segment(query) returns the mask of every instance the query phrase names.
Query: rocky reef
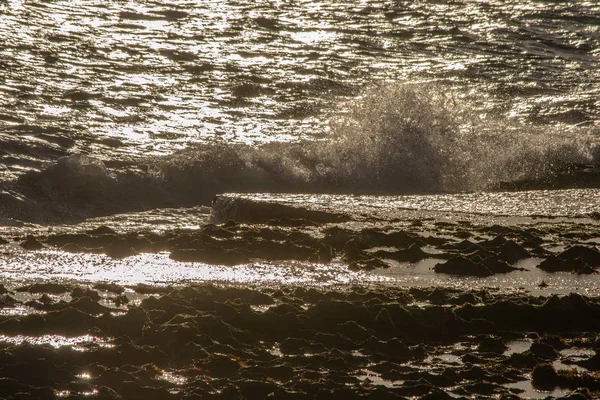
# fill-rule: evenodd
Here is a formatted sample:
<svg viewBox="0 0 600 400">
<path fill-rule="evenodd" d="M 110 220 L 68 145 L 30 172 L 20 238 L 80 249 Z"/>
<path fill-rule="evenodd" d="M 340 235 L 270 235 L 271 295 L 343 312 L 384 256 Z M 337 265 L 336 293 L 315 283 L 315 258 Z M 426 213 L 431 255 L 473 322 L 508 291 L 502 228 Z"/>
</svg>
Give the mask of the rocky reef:
<svg viewBox="0 0 600 400">
<path fill-rule="evenodd" d="M 524 393 L 518 384 L 524 382 L 550 394 L 557 389 L 569 399 L 592 399 L 600 393 L 598 356 L 600 352 L 600 300 L 579 295 L 543 297 L 499 294 L 489 290 L 465 291 L 438 288 L 406 289 L 354 287 L 321 289 L 297 287 L 259 288 L 198 285 L 168 288 L 142 286 L 127 288 L 112 284 L 100 284 L 93 288 L 51 283 L 4 289 L 3 310 L 27 307 L 37 310 L 24 315 L 0 315 L 0 397 L 10 399 L 241 399 L 274 398 L 280 399 L 381 398 L 386 399 L 515 398 Z M 18 293 L 28 293 L 33 299 L 23 304 L 16 299 Z M 130 303 L 124 293 L 143 297 L 142 302 Z M 49 338 L 66 344 L 52 345 Z M 67 343 L 79 339 L 77 346 Z"/>
</svg>

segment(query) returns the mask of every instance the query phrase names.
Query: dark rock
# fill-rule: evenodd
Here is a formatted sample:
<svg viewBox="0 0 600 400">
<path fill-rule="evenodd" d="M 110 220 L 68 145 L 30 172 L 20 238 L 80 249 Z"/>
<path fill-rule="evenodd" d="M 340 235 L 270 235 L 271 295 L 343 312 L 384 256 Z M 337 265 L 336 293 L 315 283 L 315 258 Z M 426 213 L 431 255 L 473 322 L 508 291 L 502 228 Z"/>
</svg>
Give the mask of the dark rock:
<svg viewBox="0 0 600 400">
<path fill-rule="evenodd" d="M 586 360 L 580 361 L 576 363 L 576 364 L 581 366 L 591 371 L 600 371 L 600 352 L 596 352 L 593 356 Z"/>
<path fill-rule="evenodd" d="M 499 235 L 490 240 L 484 241 L 479 243 L 479 245 L 487 249 L 496 249 L 503 245 L 505 245 L 508 241 L 504 236 L 500 235 Z M 504 231 L 504 227 L 498 227 L 503 231 Z"/>
<path fill-rule="evenodd" d="M 124 398 L 128 399 L 161 400 L 168 400 L 174 397 L 164 388 L 157 388 L 150 386 L 143 386 L 136 382 L 132 381 L 125 381 L 122 385 L 120 392 Z"/>
<path fill-rule="evenodd" d="M 225 265 L 230 266 L 249 263 L 250 261 L 248 256 L 236 250 L 231 250 L 215 247 L 210 247 L 201 250 L 187 249 L 173 250 L 170 255 L 170 258 L 176 261 L 189 262 L 197 262 L 216 265 Z"/>
<path fill-rule="evenodd" d="M 557 386 L 557 384 L 559 381 L 559 377 L 557 373 L 552 364 L 545 363 L 543 364 L 539 364 L 534 367 L 531 376 L 533 386 L 538 388 L 545 389 L 551 389 Z"/>
<path fill-rule="evenodd" d="M 12 307 L 16 305 L 18 303 L 16 299 L 9 295 L 3 295 L 1 296 L 0 297 L 0 308 L 3 308 Z"/>
<path fill-rule="evenodd" d="M 581 260 L 593 268 L 600 267 L 600 252 L 595 246 L 591 247 L 584 246 L 580 245 L 576 245 L 569 248 L 558 255 L 558 257 L 564 260 L 569 261 Z"/>
<path fill-rule="evenodd" d="M 361 271 L 359 270 L 370 271 L 376 269 L 389 268 L 388 264 L 381 260 L 376 258 L 369 258 L 369 259 L 358 261 L 356 261 L 349 263 L 348 268 L 352 271 Z"/>
<path fill-rule="evenodd" d="M 511 272 L 517 270 L 523 270 L 509 265 L 506 261 L 501 260 L 494 256 L 492 256 L 483 260 L 481 263 L 488 268 L 491 272 L 496 273 L 506 273 Z"/>
<path fill-rule="evenodd" d="M 145 284 L 141 283 L 134 286 L 133 285 L 133 289 L 136 293 L 141 294 L 160 294 L 158 293 L 165 294 L 169 293 L 173 290 L 171 286 L 157 286 Z"/>
<path fill-rule="evenodd" d="M 454 275 L 461 275 L 483 277 L 494 275 L 487 267 L 480 263 L 476 263 L 468 259 L 461 256 L 457 256 L 443 263 L 436 264 L 433 269 L 438 273 L 444 273 Z"/>
<path fill-rule="evenodd" d="M 322 353 L 327 351 L 326 347 L 322 344 L 312 343 L 304 339 L 298 338 L 291 338 L 291 337 L 284 340 L 280 345 L 280 349 L 282 353 L 287 354 L 296 354 L 300 355 L 305 354 L 311 354 Z"/>
<path fill-rule="evenodd" d="M 485 336 L 480 342 L 478 346 L 478 351 L 482 352 L 486 352 L 502 354 L 507 350 L 507 346 L 503 342 L 503 341 L 497 338 Z"/>
<path fill-rule="evenodd" d="M 343 323 L 338 324 L 337 326 L 341 334 L 353 340 L 363 341 L 374 335 L 375 332 L 371 329 L 368 329 L 358 324 L 356 321 L 351 320 Z"/>
<path fill-rule="evenodd" d="M 436 304 L 440 305 L 449 303 L 451 297 L 451 293 L 447 290 L 444 288 L 436 287 L 428 294 L 427 298 L 432 304 Z"/>
<path fill-rule="evenodd" d="M 105 291 L 118 294 L 122 294 L 125 290 L 125 288 L 117 284 L 111 283 L 98 283 L 93 286 L 93 288 L 98 290 Z"/>
<path fill-rule="evenodd" d="M 243 397 L 241 398 L 250 399 L 264 399 L 270 394 L 278 390 L 279 386 L 271 381 L 267 380 L 263 381 L 253 380 L 243 380 L 238 383 L 238 387 Z"/>
<path fill-rule="evenodd" d="M 471 241 L 467 239 L 464 240 L 457 243 L 449 243 L 442 246 L 440 248 L 448 250 L 457 250 L 461 252 L 469 252 L 473 249 L 474 249 L 481 246 L 476 245 L 476 243 Z"/>
<path fill-rule="evenodd" d="M 119 400 L 123 398 L 115 391 L 111 388 L 106 386 L 102 386 L 98 388 L 97 400 Z"/>
<path fill-rule="evenodd" d="M 499 256 L 503 260 L 509 263 L 513 263 L 523 259 L 531 257 L 531 255 L 525 248 L 513 241 L 507 240 L 502 244 L 495 249 L 495 251 Z"/>
<path fill-rule="evenodd" d="M 538 264 L 537 267 L 547 272 L 556 272 L 561 271 L 568 272 L 572 272 L 580 274 L 588 274 L 593 273 L 596 271 L 588 265 L 580 258 L 572 260 L 564 260 L 556 255 L 552 255 L 545 260 Z"/>
<path fill-rule="evenodd" d="M 115 297 L 114 302 L 115 300 L 115 305 L 118 306 L 124 305 L 129 303 L 129 299 L 125 294 Z"/>
<path fill-rule="evenodd" d="M 534 357 L 532 353 L 527 351 L 523 353 L 512 353 L 509 357 L 505 362 L 505 364 L 510 366 L 514 368 L 524 369 L 525 368 L 532 368 L 538 364 L 538 359 Z"/>
<path fill-rule="evenodd" d="M 580 388 L 568 395 L 556 399 L 559 400 L 593 400 L 594 396 L 592 392 L 587 388 Z"/>
<path fill-rule="evenodd" d="M 73 299 L 69 304 L 69 306 L 74 308 L 87 314 L 94 315 L 101 314 L 101 313 L 113 311 L 113 310 L 107 307 L 101 305 L 88 297 L 78 297 Z"/>
<path fill-rule="evenodd" d="M 238 373 L 241 367 L 240 361 L 225 355 L 221 354 L 212 354 L 204 364 L 208 374 L 215 377 L 226 377 L 230 378 Z"/>
<path fill-rule="evenodd" d="M 273 219 L 268 222 L 267 225 L 272 226 L 298 227 L 313 226 L 319 225 L 313 221 L 297 218 L 279 218 L 277 219 Z"/>
<path fill-rule="evenodd" d="M 395 251 L 397 252 L 379 251 L 372 254 L 375 256 L 381 258 L 387 258 L 395 260 L 401 262 L 409 262 L 413 263 L 433 256 L 434 255 L 424 252 L 417 244 L 412 244 L 409 248 L 401 250 Z"/>
<path fill-rule="evenodd" d="M 353 239 L 346 242 L 342 251 L 341 256 L 342 261 L 349 263 L 357 261 L 361 261 L 366 260 L 372 257 L 364 251 L 364 245 L 356 239 Z"/>
<path fill-rule="evenodd" d="M 490 396 L 494 394 L 505 392 L 506 388 L 497 384 L 489 382 L 477 382 L 473 383 L 465 384 L 464 388 L 468 393 L 481 395 L 485 395 Z"/>
<path fill-rule="evenodd" d="M 348 351 L 357 348 L 357 345 L 347 338 L 342 335 L 338 333 L 335 334 L 323 333 L 320 332 L 315 335 L 314 341 L 315 343 L 324 345 L 327 349 L 338 349 Z"/>
<path fill-rule="evenodd" d="M 82 247 L 78 244 L 74 243 L 68 243 L 63 246 L 60 249 L 65 252 L 78 254 L 76 253 L 85 253 L 90 252 L 90 249 L 87 249 Z"/>
<path fill-rule="evenodd" d="M 43 244 L 36 239 L 32 237 L 28 237 L 28 238 L 21 242 L 20 245 L 23 248 L 30 251 L 36 251 L 45 248 L 44 244 Z"/>
<path fill-rule="evenodd" d="M 107 247 L 116 240 L 119 240 L 118 236 L 113 234 L 96 235 L 82 234 L 79 233 L 75 234 L 58 234 L 47 237 L 46 243 L 49 245 L 61 248 L 70 243 L 76 244 L 81 248 L 91 252 L 94 248 L 96 252 Z"/>
<path fill-rule="evenodd" d="M 425 395 L 420 397 L 419 400 L 454 400 L 457 398 L 453 396 L 452 396 L 444 391 L 439 389 L 432 389 L 430 393 L 425 394 Z"/>
<path fill-rule="evenodd" d="M 117 233 L 115 230 L 109 227 L 103 225 L 99 227 L 86 231 L 87 234 L 96 235 L 102 235 L 111 234 L 113 235 Z"/>
<path fill-rule="evenodd" d="M 46 321 L 45 329 L 50 333 L 63 334 L 68 336 L 81 335 L 86 333 L 95 324 L 95 319 L 87 313 L 73 307 L 69 307 L 62 310 L 47 313 L 45 317 Z M 95 304 L 99 306 L 96 302 Z"/>
<path fill-rule="evenodd" d="M 114 259 L 121 259 L 125 258 L 139 254 L 139 252 L 130 245 L 126 240 L 122 239 L 117 239 L 119 240 L 115 240 L 105 248 L 105 254 L 110 257 Z"/>
<path fill-rule="evenodd" d="M 84 289 L 80 287 L 76 287 L 71 293 L 72 298 L 74 299 L 78 298 L 87 297 L 94 301 L 98 301 L 101 300 L 101 296 L 95 291 L 88 288 Z"/>
<path fill-rule="evenodd" d="M 547 344 L 539 342 L 534 342 L 531 347 L 529 351 L 535 356 L 541 359 L 548 360 L 555 360 L 560 356 L 558 352 L 551 346 Z"/>
<path fill-rule="evenodd" d="M 47 294 L 45 292 L 38 300 L 41 304 L 48 305 L 50 305 L 55 304 L 55 300 Z"/>
<path fill-rule="evenodd" d="M 51 283 L 40 283 L 34 284 L 27 286 L 21 287 L 16 289 L 17 292 L 42 293 L 48 293 L 57 295 L 65 293 L 71 290 L 66 286 L 62 284 L 55 283 L 49 282 Z"/>
</svg>

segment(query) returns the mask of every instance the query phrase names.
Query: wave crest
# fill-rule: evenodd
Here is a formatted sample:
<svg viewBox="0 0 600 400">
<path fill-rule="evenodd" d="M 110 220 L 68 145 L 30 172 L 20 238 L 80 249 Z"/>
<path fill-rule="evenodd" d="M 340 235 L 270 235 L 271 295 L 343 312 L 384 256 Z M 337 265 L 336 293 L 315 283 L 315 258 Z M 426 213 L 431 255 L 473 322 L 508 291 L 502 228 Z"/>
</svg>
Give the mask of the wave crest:
<svg viewBox="0 0 600 400">
<path fill-rule="evenodd" d="M 424 191 L 470 191 L 492 189 L 502 182 L 507 182 L 531 179 L 550 180 L 570 165 L 598 163 L 600 131 L 596 128 L 587 128 L 524 125 L 506 118 L 485 116 L 474 104 L 436 85 L 385 85 L 371 89 L 350 108 L 350 112 L 333 127 L 338 140 L 330 151 L 339 153 L 355 162 L 345 168 L 343 164 L 338 169 L 347 175 L 361 177 L 367 186 L 374 183 L 386 193 Z"/>
<path fill-rule="evenodd" d="M 41 172 L 33 172 L 21 178 L 17 186 L 37 204 L 44 204 L 44 213 L 52 213 L 57 206 L 48 206 L 48 201 L 61 206 L 58 216 L 71 212 L 95 215 L 159 207 L 209 204 L 215 194 L 225 192 L 258 192 L 380 194 L 475 191 L 507 187 L 512 182 L 526 182 L 537 187 L 578 186 L 576 174 L 590 168 L 595 171 L 580 186 L 600 186 L 600 129 L 593 127 L 543 126 L 526 125 L 501 117 L 483 116 L 480 108 L 462 97 L 435 85 L 384 84 L 371 88 L 347 107 L 347 111 L 332 123 L 327 139 L 298 143 L 274 143 L 257 146 L 221 143 L 191 146 L 168 157 L 148 161 L 148 165 L 110 171 L 100 162 L 90 157 L 75 155 L 59 160 L 57 164 Z"/>
</svg>

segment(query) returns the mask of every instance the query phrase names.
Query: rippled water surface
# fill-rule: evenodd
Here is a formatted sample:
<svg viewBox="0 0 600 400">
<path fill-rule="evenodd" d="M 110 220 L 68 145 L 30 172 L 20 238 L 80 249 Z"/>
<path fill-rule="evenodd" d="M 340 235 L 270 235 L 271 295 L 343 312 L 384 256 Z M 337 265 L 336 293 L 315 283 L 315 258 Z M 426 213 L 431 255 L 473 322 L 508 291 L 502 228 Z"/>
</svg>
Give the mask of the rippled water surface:
<svg viewBox="0 0 600 400">
<path fill-rule="evenodd" d="M 600 8 L 596 2 L 480 1 L 421 2 L 263 1 L 204 1 L 200 2 L 118 1 L 6 1 L 0 2 L 0 37 L 4 38 L 0 54 L 0 131 L 4 166 L 14 172 L 75 152 L 86 152 L 115 165 L 120 161 L 167 153 L 191 143 L 217 140 L 250 142 L 283 141 L 327 136 L 327 120 L 339 113 L 340 105 L 369 85 L 381 81 L 442 81 L 454 87 L 457 96 L 472 96 L 484 110 L 535 123 L 585 124 L 598 120 Z"/>
<path fill-rule="evenodd" d="M 519 217 L 534 225 L 538 216 L 570 224 L 569 217 L 597 224 L 600 178 L 600 7 L 596 2 L 484 1 L 372 1 L 368 2 L 314 1 L 0 1 L 0 221 L 3 235 L 21 240 L 27 235 L 72 229 L 62 224 L 85 221 L 80 227 L 114 226 L 120 233 L 199 228 L 208 222 L 214 195 L 236 192 L 230 207 L 212 208 L 214 222 L 225 222 L 239 202 L 288 206 L 339 213 L 359 224 L 388 224 L 399 220 L 481 218 L 488 216 L 493 223 L 514 224 Z M 94 281 L 106 271 L 117 274 L 105 279 L 126 280 L 128 268 L 115 272 L 115 260 L 102 272 L 102 256 L 75 256 L 78 273 Z M 2 261 L 6 276 L 18 280 L 23 266 L 37 263 L 36 254 L 10 254 Z M 297 279 L 305 265 L 277 269 L 263 264 L 258 281 Z M 72 274 L 72 262 L 52 252 L 45 266 L 32 267 L 33 273 Z M 342 274 L 334 264 L 301 277 L 312 281 L 363 278 Z M 172 263 L 181 281 L 201 279 L 198 270 Z M 167 261 L 164 255 L 139 259 L 132 268 L 156 267 Z M 206 268 L 207 280 L 229 280 L 231 270 Z M 162 282 L 172 278 L 158 268 L 149 279 Z M 502 192 L 496 190 L 516 187 L 543 190 Z M 237 277 L 253 275 L 242 267 Z"/>
</svg>

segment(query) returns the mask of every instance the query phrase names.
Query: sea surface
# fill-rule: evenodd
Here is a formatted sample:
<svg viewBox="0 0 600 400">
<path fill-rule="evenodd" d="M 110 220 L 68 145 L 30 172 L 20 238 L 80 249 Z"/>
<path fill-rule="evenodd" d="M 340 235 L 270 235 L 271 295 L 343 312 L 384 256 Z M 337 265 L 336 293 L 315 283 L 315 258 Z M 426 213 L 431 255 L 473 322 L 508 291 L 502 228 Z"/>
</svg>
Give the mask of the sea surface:
<svg viewBox="0 0 600 400">
<path fill-rule="evenodd" d="M 208 223 L 246 217 L 234 208 L 237 203 L 285 204 L 294 208 L 344 214 L 349 228 L 379 227 L 419 220 L 531 226 L 598 226 L 600 205 L 600 5 L 595 1 L 274 1 L 35 1 L 1 0 L 0 11 L 0 235 L 10 239 L 53 232 L 67 232 L 105 225 L 122 232 L 149 230 L 197 229 Z M 408 273 L 398 266 L 376 276 L 350 272 L 340 263 L 323 266 L 305 264 L 244 266 L 237 269 L 193 266 L 169 261 L 168 255 L 142 255 L 119 262 L 97 255 L 74 255 L 52 250 L 40 253 L 21 252 L 13 242 L 2 256 L 1 274 L 5 280 L 65 279 L 156 283 L 200 281 L 316 282 L 345 283 L 369 280 L 416 285 L 447 284 L 450 279 L 433 274 L 427 262 Z M 597 290 L 596 277 L 559 276 L 554 284 L 557 293 Z M 479 285 L 535 288 L 545 274 L 526 277 L 490 278 Z M 426 234 L 443 235 L 438 225 L 431 225 Z M 456 284 L 473 285 L 473 278 Z"/>
</svg>

